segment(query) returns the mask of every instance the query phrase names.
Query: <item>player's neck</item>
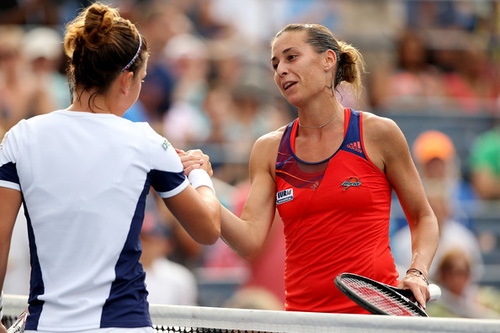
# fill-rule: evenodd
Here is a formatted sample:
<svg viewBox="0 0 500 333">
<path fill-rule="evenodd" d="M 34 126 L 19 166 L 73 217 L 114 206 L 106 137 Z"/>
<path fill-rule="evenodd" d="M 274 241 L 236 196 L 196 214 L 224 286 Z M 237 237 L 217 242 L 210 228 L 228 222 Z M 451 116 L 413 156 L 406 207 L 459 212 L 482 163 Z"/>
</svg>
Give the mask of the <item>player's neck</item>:
<svg viewBox="0 0 500 333">
<path fill-rule="evenodd" d="M 85 93 L 78 97 L 74 97 L 73 103 L 66 110 L 78 112 L 101 113 L 105 114 L 109 113 L 113 113 L 109 107 L 106 107 L 105 99 L 98 96 L 94 98 L 85 95 L 89 95 Z"/>
</svg>

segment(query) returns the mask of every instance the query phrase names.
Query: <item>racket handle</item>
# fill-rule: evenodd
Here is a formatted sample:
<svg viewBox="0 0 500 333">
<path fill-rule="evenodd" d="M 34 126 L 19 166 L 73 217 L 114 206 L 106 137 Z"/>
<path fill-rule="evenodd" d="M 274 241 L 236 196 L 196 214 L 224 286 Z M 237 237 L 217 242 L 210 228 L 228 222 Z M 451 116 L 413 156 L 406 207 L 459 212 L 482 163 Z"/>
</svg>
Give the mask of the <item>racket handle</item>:
<svg viewBox="0 0 500 333">
<path fill-rule="evenodd" d="M 429 302 L 435 301 L 439 299 L 441 296 L 441 289 L 438 285 L 434 284 L 430 284 L 429 286 L 430 296 Z"/>
</svg>

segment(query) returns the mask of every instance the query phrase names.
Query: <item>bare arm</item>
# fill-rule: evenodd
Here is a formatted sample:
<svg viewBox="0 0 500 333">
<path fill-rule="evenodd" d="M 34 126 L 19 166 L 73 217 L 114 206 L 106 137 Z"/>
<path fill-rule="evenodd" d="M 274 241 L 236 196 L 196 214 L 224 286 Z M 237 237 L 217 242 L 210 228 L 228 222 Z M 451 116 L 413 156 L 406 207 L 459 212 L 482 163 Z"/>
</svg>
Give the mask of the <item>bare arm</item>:
<svg viewBox="0 0 500 333">
<path fill-rule="evenodd" d="M 277 154 L 278 146 L 283 131 L 277 131 L 265 135 L 257 140 L 253 147 L 250 159 L 250 175 L 251 189 L 240 218 L 230 211 L 221 205 L 222 239 L 240 256 L 247 259 L 251 259 L 258 255 L 262 248 L 266 240 L 271 228 L 275 213 L 275 200 L 276 188 L 274 176 L 274 165 Z M 186 174 L 197 168 L 202 167 L 203 163 L 198 159 L 190 155 L 191 151 L 185 152 L 178 150 L 179 155 L 183 164 Z"/>
<path fill-rule="evenodd" d="M 245 258 L 250 259 L 259 254 L 266 240 L 272 225 L 275 213 L 275 203 L 276 187 L 274 175 L 274 164 L 276 159 L 279 142 L 282 133 L 280 131 L 270 133 L 258 139 L 254 145 L 250 159 L 250 173 L 251 189 L 248 197 L 246 201 L 240 218 L 235 215 L 227 209 L 223 208 L 222 215 L 222 238 L 236 253 Z"/>
<path fill-rule="evenodd" d="M 3 288 L 6 273 L 12 233 L 15 222 L 21 205 L 22 199 L 21 192 L 13 189 L 0 187 L 0 292 Z M 0 324 L 0 332 L 7 332 L 4 326 Z"/>
<path fill-rule="evenodd" d="M 164 199 L 166 206 L 176 218 L 191 237 L 198 243 L 208 245 L 215 243 L 220 235 L 220 217 L 221 213 L 220 204 L 213 191 L 209 187 L 201 186 L 196 189 L 189 185 L 185 190 L 173 197 Z"/>
<path fill-rule="evenodd" d="M 397 125 L 392 120 L 373 116 L 369 116 L 366 122 L 366 127 L 369 137 L 370 149 L 374 157 L 373 162 L 386 173 L 388 179 L 398 197 L 410 227 L 412 246 L 412 259 L 410 267 L 418 269 L 427 279 L 430 266 L 437 248 L 439 239 L 439 233 L 437 220 L 428 202 L 420 177 L 412 159 L 405 137 Z M 400 287 L 411 289 L 420 304 L 424 305 L 430 296 L 429 291 L 423 278 L 409 273 L 400 283 Z"/>
</svg>

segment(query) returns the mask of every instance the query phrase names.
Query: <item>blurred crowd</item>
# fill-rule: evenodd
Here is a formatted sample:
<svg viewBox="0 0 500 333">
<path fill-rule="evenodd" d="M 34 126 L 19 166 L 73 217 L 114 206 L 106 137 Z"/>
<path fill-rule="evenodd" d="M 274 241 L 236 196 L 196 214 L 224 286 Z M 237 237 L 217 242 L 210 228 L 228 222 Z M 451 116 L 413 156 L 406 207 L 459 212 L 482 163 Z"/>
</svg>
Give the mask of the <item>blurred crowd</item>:
<svg viewBox="0 0 500 333">
<path fill-rule="evenodd" d="M 440 132 L 422 133 L 425 137 L 411 148 L 431 202 L 439 218 L 444 242 L 433 265 L 433 278 L 445 291 L 441 302 L 435 306 L 434 314 L 474 318 L 481 313 L 500 318 L 500 306 L 494 290 L 483 291 L 480 281 L 484 268 L 483 253 L 500 247 L 495 235 L 488 235 L 486 242 L 479 237 L 472 217 L 478 202 L 500 199 L 500 126 L 496 120 L 500 115 L 500 1 L 452 1 L 270 0 L 116 0 L 108 2 L 118 5 L 122 14 L 136 24 L 147 40 L 150 53 L 147 74 L 138 102 L 123 116 L 133 121 L 147 121 L 178 149 L 200 148 L 211 157 L 217 193 L 222 203 L 236 213 L 241 208 L 248 192 L 248 161 L 251 147 L 258 137 L 290 122 L 296 115 L 274 86 L 269 47 L 270 40 L 285 24 L 295 22 L 324 24 L 340 39 L 351 43 L 364 54 L 368 71 L 364 78 L 365 90 L 361 100 L 354 101 L 347 86 L 337 92 L 345 106 L 389 116 L 396 113 L 465 115 L 491 118 L 491 127 L 476 136 L 467 157 L 456 152 L 453 139 Z M 239 259 L 222 241 L 211 247 L 202 247 L 192 241 L 152 193 L 148 202 L 142 240 L 144 249 L 143 263 L 149 277 L 148 285 L 153 303 L 224 306 L 281 309 L 283 302 L 284 243 L 279 217 L 264 252 L 253 263 Z M 78 9 L 92 2 L 87 0 L 2 0 L 0 7 L 0 136 L 21 119 L 67 107 L 71 100 L 65 73 L 66 62 L 61 43 L 65 24 L 77 14 Z M 405 266 L 405 259 L 397 251 L 409 245 L 403 219 L 394 218 L 393 245 L 397 264 Z M 18 286 L 24 279 L 13 279 L 16 259 L 12 261 L 4 292 L 27 294 L 27 285 Z M 230 286 L 223 298 L 215 301 L 206 296 L 206 288 L 222 285 Z M 430 122 L 424 132 L 435 125 Z M 22 234 L 16 244 L 22 244 Z"/>
</svg>

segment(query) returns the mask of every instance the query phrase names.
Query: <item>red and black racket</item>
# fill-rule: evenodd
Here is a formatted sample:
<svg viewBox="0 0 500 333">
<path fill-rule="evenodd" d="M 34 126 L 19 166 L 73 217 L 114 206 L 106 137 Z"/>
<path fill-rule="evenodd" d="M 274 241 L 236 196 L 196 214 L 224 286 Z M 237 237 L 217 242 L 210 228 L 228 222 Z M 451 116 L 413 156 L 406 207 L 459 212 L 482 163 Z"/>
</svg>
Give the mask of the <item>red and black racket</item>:
<svg viewBox="0 0 500 333">
<path fill-rule="evenodd" d="M 335 284 L 340 291 L 361 307 L 373 314 L 397 316 L 412 316 L 429 317 L 423 309 L 414 299 L 412 292 L 408 289 L 401 289 L 358 275 L 350 273 L 341 273 L 335 279 Z M 429 285 L 431 296 L 431 300 L 435 300 L 439 298 L 441 294 L 440 288 L 434 284 Z"/>
<path fill-rule="evenodd" d="M 29 315 L 28 309 L 25 309 L 20 315 L 12 325 L 12 326 L 9 327 L 7 331 L 9 333 L 20 333 L 24 332 L 24 328 L 27 316 Z"/>
</svg>

